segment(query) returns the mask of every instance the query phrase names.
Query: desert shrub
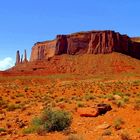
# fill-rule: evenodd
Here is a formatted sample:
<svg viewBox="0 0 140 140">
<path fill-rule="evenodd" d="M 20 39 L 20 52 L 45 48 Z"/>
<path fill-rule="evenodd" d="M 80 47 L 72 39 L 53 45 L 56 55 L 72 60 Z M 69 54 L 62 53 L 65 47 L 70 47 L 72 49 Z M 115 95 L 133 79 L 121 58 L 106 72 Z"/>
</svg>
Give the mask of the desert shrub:
<svg viewBox="0 0 140 140">
<path fill-rule="evenodd" d="M 70 114 L 68 112 L 61 110 L 50 109 L 46 109 L 43 114 L 41 119 L 42 119 L 44 126 L 45 130 L 50 131 L 61 131 L 68 127 L 70 125 L 72 118 Z"/>
<path fill-rule="evenodd" d="M 129 99 L 126 98 L 124 99 L 115 100 L 113 103 L 116 105 L 118 106 L 116 107 L 123 107 L 127 104 L 126 103 Z"/>
<path fill-rule="evenodd" d="M 37 117 L 36 117 L 32 120 L 32 124 L 36 126 L 39 126 L 43 124 L 41 123 L 43 123 L 41 118 Z"/>
<path fill-rule="evenodd" d="M 140 80 L 137 80 L 133 82 L 133 86 L 139 86 L 140 84 Z"/>
<path fill-rule="evenodd" d="M 138 128 L 136 129 L 137 133 L 140 133 L 140 128 Z"/>
<path fill-rule="evenodd" d="M 109 94 L 105 95 L 105 99 L 106 98 L 109 100 L 115 100 L 114 95 L 112 94 Z"/>
<path fill-rule="evenodd" d="M 116 92 L 118 91 L 112 93 L 115 95 L 119 95 L 121 97 L 125 96 L 124 95 L 124 93 L 120 92 Z"/>
<path fill-rule="evenodd" d="M 95 99 L 95 95 L 94 97 L 91 93 L 87 93 L 87 95 L 86 93 L 84 97 L 86 101 Z"/>
<path fill-rule="evenodd" d="M 52 108 L 56 106 L 56 102 L 54 101 L 53 101 L 49 103 L 46 103 L 46 108 Z"/>
<path fill-rule="evenodd" d="M 75 95 L 76 96 L 72 96 L 71 99 L 72 100 L 78 101 L 82 101 L 83 99 L 83 97 L 81 95 L 80 97 Z"/>
<path fill-rule="evenodd" d="M 22 107 L 19 105 L 13 104 L 9 104 L 7 107 L 7 111 L 13 111 L 17 109 L 20 109 Z"/>
<path fill-rule="evenodd" d="M 24 89 L 25 93 L 26 92 L 30 89 L 29 88 L 27 85 Z"/>
<path fill-rule="evenodd" d="M 38 128 L 34 126 L 33 126 L 31 127 L 30 127 L 23 129 L 23 134 L 29 134 L 34 132 L 37 131 Z"/>
<path fill-rule="evenodd" d="M 121 97 L 123 98 L 121 99 L 125 102 L 128 102 L 129 100 L 129 98 L 130 94 L 128 93 L 117 92 L 113 92 L 113 95 L 117 95 Z"/>
<path fill-rule="evenodd" d="M 72 95 L 71 100 L 76 100 L 77 98 L 77 96 L 73 96 Z"/>
<path fill-rule="evenodd" d="M 136 110 L 140 110 L 140 99 L 136 99 L 134 105 L 134 109 Z"/>
<path fill-rule="evenodd" d="M 120 135 L 122 140 L 131 140 L 130 136 L 128 132 L 122 132 L 121 135 Z"/>
<path fill-rule="evenodd" d="M 140 93 L 136 93 L 138 94 L 135 96 L 140 97 Z"/>
<path fill-rule="evenodd" d="M 82 102 L 77 102 L 77 106 L 80 107 L 84 107 L 84 103 Z"/>
<path fill-rule="evenodd" d="M 60 97 L 60 98 L 55 101 L 57 102 L 62 102 L 66 100 L 64 97 Z"/>
<path fill-rule="evenodd" d="M 24 94 L 20 93 L 16 94 L 16 97 L 24 97 Z"/>
<path fill-rule="evenodd" d="M 7 102 L 6 101 L 2 99 L 2 96 L 0 99 L 0 107 L 5 108 L 7 107 Z"/>
<path fill-rule="evenodd" d="M 122 124 L 124 124 L 124 122 L 121 118 L 117 118 L 114 122 L 114 128 L 117 130 L 121 129 Z"/>
<path fill-rule="evenodd" d="M 67 139 L 68 140 L 83 140 L 83 137 L 81 135 L 75 134 L 70 134 Z"/>
<path fill-rule="evenodd" d="M 125 103 L 129 101 L 129 97 L 128 96 L 124 96 L 123 99 L 123 100 Z"/>
<path fill-rule="evenodd" d="M 108 129 L 106 130 L 101 134 L 104 136 L 110 136 L 112 134 L 111 130 Z"/>
<path fill-rule="evenodd" d="M 124 105 L 124 104 L 123 100 L 117 100 L 114 102 L 117 106 L 118 107 L 123 107 Z"/>
<path fill-rule="evenodd" d="M 125 93 L 125 97 L 126 96 L 130 97 L 132 95 L 129 93 Z"/>
<path fill-rule="evenodd" d="M 59 110 L 47 108 L 47 110 L 46 108 L 40 117 L 37 117 L 32 120 L 31 127 L 28 128 L 23 131 L 23 133 L 27 133 L 38 132 L 36 133 L 40 134 L 47 132 L 56 131 L 61 131 L 65 129 L 70 126 L 72 120 L 72 116 L 67 112 L 63 110 Z"/>
<path fill-rule="evenodd" d="M 0 132 L 5 132 L 7 130 L 4 128 L 0 128 Z"/>
<path fill-rule="evenodd" d="M 24 134 L 28 134 L 36 132 L 37 134 L 41 135 L 45 133 L 45 130 L 43 125 L 43 121 L 40 117 L 36 117 L 32 120 L 31 127 L 28 128 L 24 130 Z"/>
</svg>

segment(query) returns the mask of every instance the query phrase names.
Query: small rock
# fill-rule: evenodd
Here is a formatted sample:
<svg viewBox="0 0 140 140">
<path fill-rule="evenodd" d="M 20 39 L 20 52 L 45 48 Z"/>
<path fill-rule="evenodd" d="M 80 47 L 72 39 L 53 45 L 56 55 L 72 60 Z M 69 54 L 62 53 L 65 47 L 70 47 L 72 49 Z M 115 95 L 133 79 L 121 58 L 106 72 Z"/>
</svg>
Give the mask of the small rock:
<svg viewBox="0 0 140 140">
<path fill-rule="evenodd" d="M 116 100 L 120 100 L 121 98 L 122 97 L 118 95 L 114 95 L 114 97 Z"/>
<path fill-rule="evenodd" d="M 97 117 L 98 115 L 98 110 L 94 108 L 88 107 L 84 107 L 82 108 L 78 108 L 77 110 L 78 114 L 82 117 Z"/>
<path fill-rule="evenodd" d="M 96 129 L 107 129 L 111 126 L 109 124 L 105 123 L 102 124 L 96 127 Z"/>
</svg>

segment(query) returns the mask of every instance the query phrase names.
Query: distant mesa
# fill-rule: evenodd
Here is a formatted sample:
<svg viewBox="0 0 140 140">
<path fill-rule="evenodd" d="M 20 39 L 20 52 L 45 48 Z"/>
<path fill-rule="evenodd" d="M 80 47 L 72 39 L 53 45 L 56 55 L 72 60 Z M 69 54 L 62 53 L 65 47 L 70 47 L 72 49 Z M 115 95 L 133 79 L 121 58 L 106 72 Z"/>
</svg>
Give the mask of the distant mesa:
<svg viewBox="0 0 140 140">
<path fill-rule="evenodd" d="M 70 55 L 89 54 L 106 54 L 114 52 L 118 52 L 121 53 L 140 59 L 140 37 L 136 37 L 132 38 L 126 35 L 121 35 L 120 33 L 113 31 L 109 30 L 106 30 L 102 31 L 96 31 L 80 32 L 67 35 L 57 35 L 55 40 L 40 42 L 35 43 L 33 47 L 32 48 L 30 59 L 29 61 L 31 62 L 39 60 L 47 60 L 52 57 L 56 55 L 66 54 Z M 23 59 L 23 55 L 20 59 L 20 55 L 18 50 L 17 52 L 16 57 L 16 65 L 22 63 L 28 63 L 26 51 L 25 49 L 24 56 L 24 61 Z"/>
</svg>

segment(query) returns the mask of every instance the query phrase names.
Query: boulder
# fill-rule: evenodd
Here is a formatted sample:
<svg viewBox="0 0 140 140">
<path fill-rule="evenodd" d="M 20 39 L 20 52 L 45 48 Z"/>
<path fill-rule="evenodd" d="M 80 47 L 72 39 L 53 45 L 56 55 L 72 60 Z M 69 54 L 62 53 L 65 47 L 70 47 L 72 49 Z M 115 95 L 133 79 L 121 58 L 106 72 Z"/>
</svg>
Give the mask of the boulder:
<svg viewBox="0 0 140 140">
<path fill-rule="evenodd" d="M 94 108 L 90 107 L 81 107 L 83 108 L 79 108 L 78 107 L 77 112 L 81 117 L 97 117 L 98 115 L 98 110 Z"/>
<path fill-rule="evenodd" d="M 96 108 L 98 111 L 99 115 L 105 114 L 106 112 L 111 110 L 112 109 L 110 105 L 109 104 L 101 103 L 99 104 L 97 104 Z"/>
<path fill-rule="evenodd" d="M 82 117 L 97 117 L 99 115 L 105 114 L 106 112 L 111 110 L 112 109 L 110 105 L 109 104 L 101 103 L 99 104 L 95 105 L 97 106 L 91 107 L 86 107 L 78 108 L 77 110 L 78 114 Z"/>
</svg>

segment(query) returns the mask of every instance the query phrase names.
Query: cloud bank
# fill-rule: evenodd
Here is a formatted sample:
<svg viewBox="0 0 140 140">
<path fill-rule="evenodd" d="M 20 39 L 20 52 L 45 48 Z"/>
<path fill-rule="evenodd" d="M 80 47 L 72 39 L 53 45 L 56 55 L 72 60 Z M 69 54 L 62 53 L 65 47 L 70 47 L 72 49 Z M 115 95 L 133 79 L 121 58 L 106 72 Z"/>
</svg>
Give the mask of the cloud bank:
<svg viewBox="0 0 140 140">
<path fill-rule="evenodd" d="M 0 70 L 5 70 L 13 66 L 14 66 L 14 62 L 12 58 L 10 57 L 6 57 L 5 59 L 1 60 L 0 61 Z"/>
</svg>

